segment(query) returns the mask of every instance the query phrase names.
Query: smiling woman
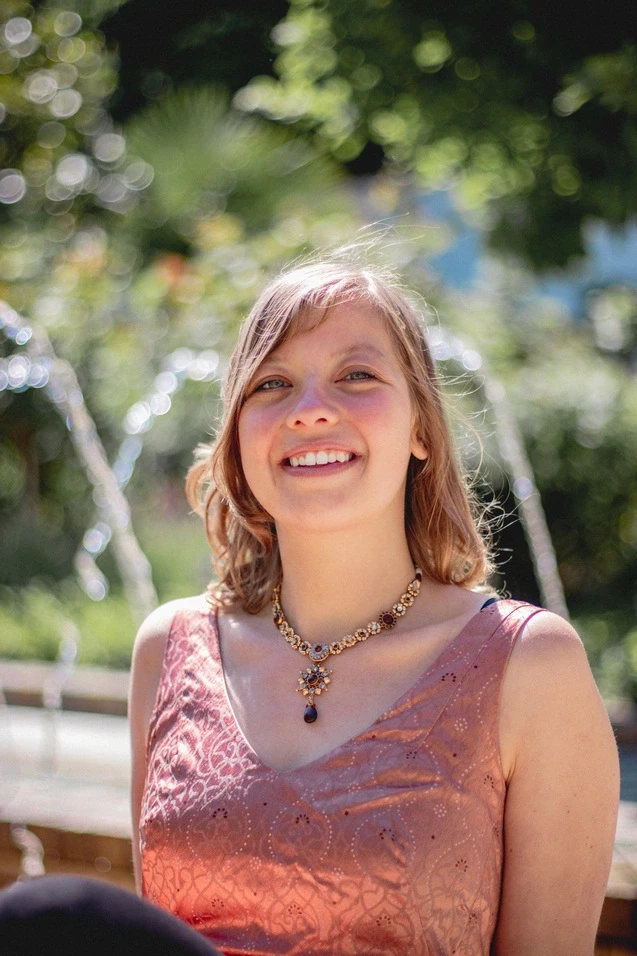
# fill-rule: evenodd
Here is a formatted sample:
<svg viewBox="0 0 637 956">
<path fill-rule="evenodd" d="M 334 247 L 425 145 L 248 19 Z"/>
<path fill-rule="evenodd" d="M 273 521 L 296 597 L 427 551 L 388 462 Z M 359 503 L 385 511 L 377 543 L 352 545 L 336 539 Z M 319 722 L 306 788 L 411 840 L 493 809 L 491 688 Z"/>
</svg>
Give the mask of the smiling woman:
<svg viewBox="0 0 637 956">
<path fill-rule="evenodd" d="M 613 737 L 578 636 L 562 619 L 523 602 L 499 599 L 487 584 L 491 559 L 464 479 L 454 456 L 435 370 L 418 315 L 395 281 L 380 272 L 336 259 L 295 268 L 268 285 L 245 323 L 227 375 L 222 425 L 213 446 L 200 448 L 186 485 L 190 501 L 204 517 L 218 579 L 206 595 L 165 605 L 144 622 L 136 642 L 130 695 L 136 868 L 141 894 L 189 922 L 225 954 L 333 956 L 357 953 L 526 956 L 591 956 L 610 863 L 617 806 L 618 766 Z"/>
<path fill-rule="evenodd" d="M 395 389 L 408 392 L 415 429 L 428 455 L 410 457 L 405 478 L 408 489 L 404 517 L 409 549 L 414 561 L 430 571 L 434 580 L 474 587 L 488 578 L 491 560 L 453 451 L 434 364 L 427 345 L 424 326 L 394 278 L 375 270 L 359 270 L 344 262 L 315 262 L 284 274 L 266 288 L 244 325 L 230 365 L 224 392 L 222 428 L 213 447 L 202 446 L 188 480 L 187 491 L 194 506 L 203 514 L 221 585 L 217 599 L 232 604 L 237 596 L 247 611 L 263 609 L 280 574 L 276 527 L 270 514 L 262 507 L 246 479 L 239 445 L 240 415 L 254 388 L 276 391 L 290 386 L 277 362 L 283 361 L 297 335 L 308 358 L 314 343 L 309 333 L 316 331 L 324 341 L 338 324 L 331 312 L 340 309 L 343 327 L 355 322 L 356 329 L 343 329 L 342 358 L 347 378 L 374 376 L 374 360 L 378 377 L 393 372 Z M 389 451 L 390 434 L 380 435 L 386 468 L 397 470 Z M 244 560 L 244 552 L 254 552 L 255 539 L 263 544 L 264 554 L 254 561 Z M 326 435 L 310 435 L 314 441 Z M 334 432 L 325 432 L 333 442 Z"/>
</svg>

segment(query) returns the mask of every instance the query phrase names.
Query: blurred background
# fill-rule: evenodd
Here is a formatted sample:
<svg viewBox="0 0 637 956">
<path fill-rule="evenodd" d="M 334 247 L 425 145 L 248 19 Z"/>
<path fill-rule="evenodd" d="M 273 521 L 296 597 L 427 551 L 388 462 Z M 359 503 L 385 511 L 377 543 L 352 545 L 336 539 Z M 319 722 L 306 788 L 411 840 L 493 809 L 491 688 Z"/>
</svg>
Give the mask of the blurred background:
<svg viewBox="0 0 637 956">
<path fill-rule="evenodd" d="M 0 41 L 0 658 L 54 660 L 65 640 L 76 647 L 80 664 L 127 668 L 137 622 L 153 603 L 200 591 L 210 578 L 210 559 L 201 523 L 189 512 L 181 489 L 194 447 L 214 432 L 220 380 L 239 323 L 270 274 L 305 253 L 362 238 L 424 298 L 457 429 L 459 447 L 495 519 L 500 566 L 498 584 L 516 597 L 540 602 L 561 583 L 608 706 L 625 709 L 637 696 L 637 24 L 629 2 L 576 4 L 523 0 L 456 3 L 379 0 L 185 0 L 176 7 L 143 0 L 60 0 L 33 4 L 1 0 Z M 523 522 L 535 530 L 535 545 L 524 536 Z"/>
</svg>

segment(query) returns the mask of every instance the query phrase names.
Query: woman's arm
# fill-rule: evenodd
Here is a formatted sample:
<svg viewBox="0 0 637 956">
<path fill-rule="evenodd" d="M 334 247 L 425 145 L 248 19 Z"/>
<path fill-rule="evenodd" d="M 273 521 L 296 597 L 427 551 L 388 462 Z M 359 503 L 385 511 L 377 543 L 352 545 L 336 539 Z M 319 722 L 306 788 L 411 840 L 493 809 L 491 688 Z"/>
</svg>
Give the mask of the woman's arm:
<svg viewBox="0 0 637 956">
<path fill-rule="evenodd" d="M 137 891 L 141 895 L 141 867 L 139 841 L 139 823 L 142 798 L 146 772 L 146 754 L 149 726 L 160 680 L 166 642 L 178 602 L 171 602 L 157 609 L 143 622 L 136 637 L 133 652 L 129 693 L 128 712 L 131 742 L 131 802 L 133 833 L 132 840 L 133 861 Z"/>
<path fill-rule="evenodd" d="M 619 794 L 619 768 L 617 750 L 611 726 L 594 682 L 581 641 L 573 629 L 560 618 L 547 612 L 532 617 L 515 644 L 503 684 L 500 716 L 503 759 L 508 778 L 504 825 L 504 863 L 502 897 L 494 945 L 495 956 L 593 956 L 594 943 L 611 863 Z"/>
</svg>

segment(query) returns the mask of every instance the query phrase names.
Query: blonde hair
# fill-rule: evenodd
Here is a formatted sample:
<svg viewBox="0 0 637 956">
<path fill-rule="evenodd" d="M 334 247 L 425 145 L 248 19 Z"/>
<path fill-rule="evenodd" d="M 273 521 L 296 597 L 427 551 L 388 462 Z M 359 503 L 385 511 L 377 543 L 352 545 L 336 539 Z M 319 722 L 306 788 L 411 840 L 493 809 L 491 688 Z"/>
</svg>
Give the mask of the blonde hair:
<svg viewBox="0 0 637 956">
<path fill-rule="evenodd" d="M 202 516 L 213 553 L 213 564 L 220 583 L 208 589 L 211 603 L 239 607 L 252 614 L 263 609 L 282 574 L 275 525 L 249 489 L 242 468 L 238 436 L 238 420 L 249 383 L 264 358 L 301 328 L 308 328 L 308 319 L 316 309 L 319 323 L 329 309 L 344 302 L 364 301 L 384 318 L 410 389 L 417 432 L 429 455 L 424 462 L 412 456 L 408 466 L 405 507 L 405 528 L 412 559 L 432 580 L 469 587 L 483 585 L 491 569 L 489 550 L 469 485 L 460 472 L 444 411 L 439 381 L 421 320 L 393 275 L 381 269 L 335 259 L 311 262 L 284 272 L 265 288 L 243 325 L 230 364 L 224 388 L 222 421 L 215 442 L 200 446 L 186 480 L 186 492 L 190 505 Z"/>
</svg>

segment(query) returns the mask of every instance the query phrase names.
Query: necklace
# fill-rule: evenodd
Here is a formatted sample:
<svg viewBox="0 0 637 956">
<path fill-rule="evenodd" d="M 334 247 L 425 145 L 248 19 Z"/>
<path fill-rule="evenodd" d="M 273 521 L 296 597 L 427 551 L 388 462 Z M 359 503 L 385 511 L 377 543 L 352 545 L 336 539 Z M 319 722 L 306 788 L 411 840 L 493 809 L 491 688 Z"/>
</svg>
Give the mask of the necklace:
<svg viewBox="0 0 637 956">
<path fill-rule="evenodd" d="M 390 610 L 381 612 L 377 619 L 338 640 L 327 643 L 312 644 L 301 639 L 288 622 L 286 618 L 280 602 L 280 584 L 274 588 L 271 599 L 275 624 L 287 642 L 301 654 L 310 658 L 312 665 L 301 672 L 296 690 L 307 698 L 304 716 L 305 723 L 312 723 L 316 721 L 318 714 L 314 699 L 322 693 L 327 691 L 332 671 L 321 665 L 329 656 L 341 654 L 345 650 L 385 630 L 391 629 L 413 604 L 420 590 L 422 575 L 420 568 L 415 568 L 415 576 L 399 599 Z"/>
</svg>

